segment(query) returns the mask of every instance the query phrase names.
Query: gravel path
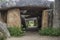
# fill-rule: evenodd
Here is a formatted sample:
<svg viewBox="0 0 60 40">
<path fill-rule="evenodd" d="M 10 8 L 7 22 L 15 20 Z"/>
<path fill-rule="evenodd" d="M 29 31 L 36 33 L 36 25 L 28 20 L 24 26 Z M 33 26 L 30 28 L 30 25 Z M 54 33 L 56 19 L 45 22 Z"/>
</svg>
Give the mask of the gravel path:
<svg viewBox="0 0 60 40">
<path fill-rule="evenodd" d="M 26 33 L 27 34 L 21 37 L 13 37 L 6 39 L 9 40 L 60 40 L 60 37 L 53 37 L 45 36 L 41 36 L 38 34 L 34 32 L 32 32 L 28 33 L 30 32 Z"/>
</svg>

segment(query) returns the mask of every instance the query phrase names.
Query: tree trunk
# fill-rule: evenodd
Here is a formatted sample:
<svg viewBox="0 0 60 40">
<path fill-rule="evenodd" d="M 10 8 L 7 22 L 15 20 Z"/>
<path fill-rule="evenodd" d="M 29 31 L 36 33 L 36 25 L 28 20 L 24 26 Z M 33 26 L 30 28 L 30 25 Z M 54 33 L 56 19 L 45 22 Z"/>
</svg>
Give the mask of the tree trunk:
<svg viewBox="0 0 60 40">
<path fill-rule="evenodd" d="M 54 15 L 53 20 L 53 28 L 59 28 L 60 24 L 60 0 L 55 0 L 54 6 L 54 10 L 53 15 Z"/>
</svg>

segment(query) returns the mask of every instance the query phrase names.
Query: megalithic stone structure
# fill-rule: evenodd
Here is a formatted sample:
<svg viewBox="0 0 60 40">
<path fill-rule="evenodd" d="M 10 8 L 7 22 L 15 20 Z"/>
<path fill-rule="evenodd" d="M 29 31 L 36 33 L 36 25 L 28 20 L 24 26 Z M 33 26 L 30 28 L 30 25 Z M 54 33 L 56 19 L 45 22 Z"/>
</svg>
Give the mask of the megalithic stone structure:
<svg viewBox="0 0 60 40">
<path fill-rule="evenodd" d="M 4 35 L 4 36 L 8 38 L 9 36 L 10 38 L 10 34 L 7 28 L 7 25 L 4 23 L 0 21 L 0 33 L 1 31 Z"/>
<path fill-rule="evenodd" d="M 54 5 L 53 17 L 53 28 L 59 28 L 60 26 L 60 0 L 55 0 Z"/>
<path fill-rule="evenodd" d="M 9 27 L 21 27 L 21 19 L 19 18 L 21 18 L 20 14 L 20 10 L 16 8 L 17 9 L 14 9 L 8 10 L 7 19 L 7 23 Z"/>
</svg>

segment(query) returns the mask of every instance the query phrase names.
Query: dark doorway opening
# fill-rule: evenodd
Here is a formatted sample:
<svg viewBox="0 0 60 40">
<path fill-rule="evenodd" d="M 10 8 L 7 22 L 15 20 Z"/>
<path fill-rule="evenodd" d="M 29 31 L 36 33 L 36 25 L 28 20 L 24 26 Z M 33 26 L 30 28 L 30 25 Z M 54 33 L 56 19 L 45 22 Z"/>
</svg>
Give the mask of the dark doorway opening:
<svg viewBox="0 0 60 40">
<path fill-rule="evenodd" d="M 26 31 L 38 31 L 39 29 L 41 29 L 42 26 L 42 11 L 41 10 L 36 10 L 37 9 L 21 10 L 21 20 L 23 21 L 21 23 L 22 23 L 24 29 L 25 28 Z M 30 24 L 29 22 L 31 22 L 31 25 Z M 25 13 L 24 12 L 25 12 Z M 32 23 L 33 23 L 33 24 Z M 30 26 L 29 26 L 30 25 Z M 32 26 L 31 26 L 32 25 Z"/>
<path fill-rule="evenodd" d="M 7 11 L 5 10 L 4 12 L 2 9 L 1 14 L 1 21 L 5 23 L 7 23 Z"/>
</svg>

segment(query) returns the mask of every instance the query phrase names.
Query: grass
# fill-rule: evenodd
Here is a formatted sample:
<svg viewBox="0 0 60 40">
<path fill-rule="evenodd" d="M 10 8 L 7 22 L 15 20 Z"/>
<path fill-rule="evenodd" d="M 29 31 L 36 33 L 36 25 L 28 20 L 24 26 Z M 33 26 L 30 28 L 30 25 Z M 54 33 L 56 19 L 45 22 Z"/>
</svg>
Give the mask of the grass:
<svg viewBox="0 0 60 40">
<path fill-rule="evenodd" d="M 42 30 L 39 30 L 39 34 L 41 35 L 48 36 L 60 36 L 60 28 L 56 29 L 57 28 L 46 28 Z"/>
<path fill-rule="evenodd" d="M 7 38 L 2 34 L 4 33 L 0 32 L 0 40 L 5 40 Z"/>
<path fill-rule="evenodd" d="M 19 35 L 19 37 L 24 35 L 24 31 L 20 30 L 22 29 L 18 27 L 9 27 L 8 29 L 10 33 L 11 36 L 18 37 Z"/>
</svg>

